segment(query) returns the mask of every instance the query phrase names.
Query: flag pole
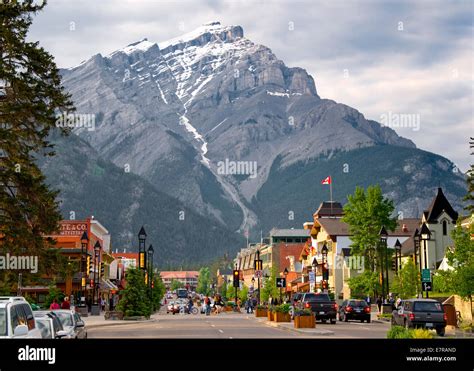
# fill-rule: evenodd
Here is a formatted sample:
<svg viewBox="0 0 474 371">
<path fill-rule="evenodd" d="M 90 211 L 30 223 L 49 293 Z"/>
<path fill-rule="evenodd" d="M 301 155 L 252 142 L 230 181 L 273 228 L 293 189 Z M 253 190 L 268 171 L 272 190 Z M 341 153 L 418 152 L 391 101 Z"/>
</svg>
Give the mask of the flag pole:
<svg viewBox="0 0 474 371">
<path fill-rule="evenodd" d="M 330 196 L 331 212 L 331 216 L 333 216 L 333 205 L 332 188 L 332 182 L 333 180 L 331 176 L 330 178 Z"/>
</svg>

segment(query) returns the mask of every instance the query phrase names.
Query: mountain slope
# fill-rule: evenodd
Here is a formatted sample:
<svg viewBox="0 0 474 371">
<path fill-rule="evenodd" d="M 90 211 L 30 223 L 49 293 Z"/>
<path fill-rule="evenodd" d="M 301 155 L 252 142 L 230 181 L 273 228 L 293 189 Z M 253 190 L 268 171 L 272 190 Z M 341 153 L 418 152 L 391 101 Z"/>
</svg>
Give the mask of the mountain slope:
<svg viewBox="0 0 474 371">
<path fill-rule="evenodd" d="M 194 211 L 178 200 L 158 191 L 149 183 L 133 173 L 128 173 L 100 157 L 94 149 L 83 140 L 73 134 L 68 137 L 56 136 L 52 138 L 56 145 L 56 156 L 49 158 L 40 158 L 39 163 L 53 188 L 61 190 L 60 197 L 62 215 L 67 219 L 74 213 L 75 219 L 84 218 L 93 214 L 112 234 L 112 248 L 124 248 L 136 250 L 138 244 L 136 235 L 141 225 L 144 225 L 148 235 L 148 242 L 154 245 L 156 263 L 162 268 L 181 266 L 197 266 L 230 252 L 234 252 L 243 241 L 241 237 L 212 220 L 207 219 Z"/>
<path fill-rule="evenodd" d="M 304 210 L 313 196 L 306 183 L 290 182 L 288 176 L 301 167 L 298 177 L 308 174 L 321 175 L 337 174 L 340 169 L 325 166 L 340 152 L 348 160 L 357 155 L 362 164 L 372 160 L 371 148 L 383 159 L 390 159 L 390 172 L 402 174 L 410 157 L 403 157 L 402 152 L 421 160 L 410 163 L 410 171 L 419 177 L 418 187 L 435 187 L 438 157 L 420 150 L 408 139 L 398 136 L 395 131 L 365 117 L 354 108 L 319 97 L 313 78 L 301 67 L 290 68 L 277 58 L 268 47 L 257 44 L 246 38 L 241 26 L 224 26 L 217 22 L 212 22 L 178 38 L 157 44 L 144 39 L 104 57 L 99 54 L 74 68 L 62 71 L 66 88 L 72 93 L 78 112 L 96 114 L 96 130 L 76 129 L 75 133 L 97 148 L 102 157 L 120 167 L 128 166 L 132 172 L 147 180 L 156 189 L 178 199 L 199 214 L 234 231 L 269 229 L 275 222 L 272 211 L 293 200 L 293 209 Z M 366 184 L 382 183 L 385 195 L 394 195 L 400 211 L 406 216 L 418 216 L 421 202 L 432 197 L 426 193 L 420 196 L 414 192 L 399 194 L 398 190 L 407 186 L 408 178 L 400 177 L 386 184 L 381 176 L 391 175 L 375 165 L 363 173 Z M 462 174 L 451 173 L 455 181 L 442 180 L 442 184 L 455 200 L 462 196 Z M 348 178 L 344 192 L 351 193 L 362 178 L 355 171 Z M 279 184 L 277 199 L 266 191 Z M 440 158 L 441 168 L 454 166 L 447 160 Z M 320 179 L 308 177 L 307 181 L 318 184 Z M 255 163 L 257 173 L 248 171 Z M 426 167 L 434 169 L 426 176 Z M 231 164 L 236 170 L 221 164 Z M 298 193 L 298 199 L 289 195 Z"/>
</svg>

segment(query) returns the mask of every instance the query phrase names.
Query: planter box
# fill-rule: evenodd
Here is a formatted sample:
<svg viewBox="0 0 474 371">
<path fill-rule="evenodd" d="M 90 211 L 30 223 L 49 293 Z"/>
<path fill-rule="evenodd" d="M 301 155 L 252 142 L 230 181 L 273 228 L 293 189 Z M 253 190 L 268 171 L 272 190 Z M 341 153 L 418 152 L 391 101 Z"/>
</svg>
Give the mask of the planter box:
<svg viewBox="0 0 474 371">
<path fill-rule="evenodd" d="M 225 308 L 225 312 L 232 312 L 233 311 L 233 307 L 231 306 L 226 306 Z"/>
<path fill-rule="evenodd" d="M 267 310 L 267 317 L 268 321 L 273 321 L 274 319 L 274 312 Z"/>
<path fill-rule="evenodd" d="M 297 328 L 315 328 L 315 318 L 314 314 L 309 316 L 295 316 L 294 319 L 294 327 Z"/>
<path fill-rule="evenodd" d="M 291 322 L 291 317 L 289 313 L 274 312 L 274 321 L 277 322 Z"/>
<path fill-rule="evenodd" d="M 267 317 L 268 315 L 268 310 L 266 309 L 256 309 L 255 312 L 255 316 L 258 317 Z"/>
</svg>

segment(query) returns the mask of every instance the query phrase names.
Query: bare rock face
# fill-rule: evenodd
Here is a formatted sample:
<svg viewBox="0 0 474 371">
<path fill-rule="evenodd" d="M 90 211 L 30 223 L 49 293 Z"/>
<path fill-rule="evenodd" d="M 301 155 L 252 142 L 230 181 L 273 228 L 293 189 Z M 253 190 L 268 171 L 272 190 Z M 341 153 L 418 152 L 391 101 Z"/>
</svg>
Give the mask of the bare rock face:
<svg viewBox="0 0 474 371">
<path fill-rule="evenodd" d="M 399 136 L 392 130 L 366 118 L 354 108 L 319 97 L 312 77 L 303 68 L 289 68 L 265 46 L 259 45 L 246 38 L 241 26 L 224 26 L 217 22 L 211 22 L 185 35 L 160 43 L 154 43 L 144 39 L 104 57 L 98 54 L 75 68 L 63 70 L 64 86 L 71 92 L 79 112 L 96 114 L 96 126 L 94 132 L 77 128 L 76 133 L 96 148 L 102 157 L 120 167 L 128 166 L 132 172 L 146 179 L 159 190 L 179 199 L 204 216 L 208 216 L 234 230 L 244 231 L 261 223 L 253 202 L 277 164 L 280 170 L 339 152 L 375 146 L 396 146 L 404 148 L 416 148 L 412 141 Z M 258 171 L 255 175 L 219 171 L 219 164 L 227 160 L 256 163 Z M 406 215 L 418 214 L 418 203 L 410 200 L 411 195 L 405 195 Z M 371 183 L 378 183 L 377 174 L 372 174 Z M 355 175 L 352 181 L 355 186 L 359 181 Z M 305 189 L 291 190 L 304 193 Z"/>
</svg>

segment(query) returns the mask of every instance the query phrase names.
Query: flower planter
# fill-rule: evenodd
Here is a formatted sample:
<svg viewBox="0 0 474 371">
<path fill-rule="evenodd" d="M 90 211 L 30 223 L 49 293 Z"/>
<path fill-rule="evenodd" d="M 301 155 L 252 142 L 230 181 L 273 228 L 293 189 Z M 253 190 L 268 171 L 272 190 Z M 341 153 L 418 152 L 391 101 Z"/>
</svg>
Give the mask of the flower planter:
<svg viewBox="0 0 474 371">
<path fill-rule="evenodd" d="M 255 311 L 255 316 L 258 317 L 267 317 L 268 315 L 268 310 L 266 308 L 260 309 L 257 308 Z"/>
<path fill-rule="evenodd" d="M 225 308 L 225 312 L 229 312 L 233 311 L 233 306 L 226 306 Z"/>
<path fill-rule="evenodd" d="M 291 318 L 289 313 L 275 312 L 274 315 L 274 321 L 277 322 L 291 322 Z"/>
<path fill-rule="evenodd" d="M 273 312 L 269 310 L 267 310 L 267 315 L 268 321 L 273 321 L 274 319 L 274 312 Z"/>
<path fill-rule="evenodd" d="M 294 319 L 294 327 L 297 328 L 315 328 L 315 319 L 314 315 L 309 315 L 311 316 L 295 316 Z"/>
</svg>

